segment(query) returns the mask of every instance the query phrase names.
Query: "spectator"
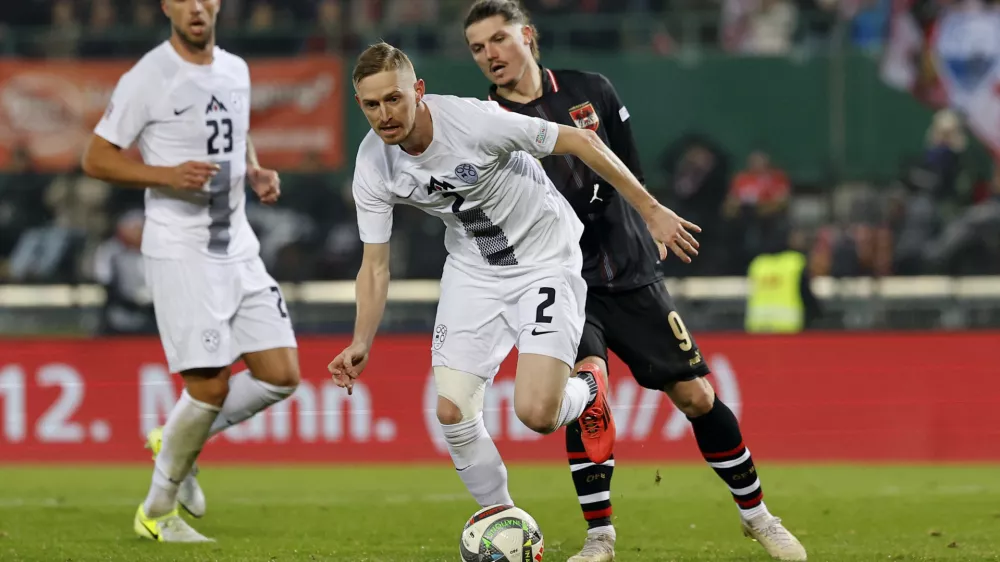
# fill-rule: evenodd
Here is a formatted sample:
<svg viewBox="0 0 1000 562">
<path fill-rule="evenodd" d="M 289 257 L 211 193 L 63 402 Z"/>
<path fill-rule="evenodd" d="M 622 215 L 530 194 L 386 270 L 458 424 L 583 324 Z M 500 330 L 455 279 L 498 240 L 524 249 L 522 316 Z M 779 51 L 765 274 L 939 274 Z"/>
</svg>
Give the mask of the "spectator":
<svg viewBox="0 0 1000 562">
<path fill-rule="evenodd" d="M 143 260 L 140 249 L 144 222 L 143 210 L 134 210 L 123 215 L 117 222 L 115 235 L 99 245 L 94 255 L 92 277 L 105 288 L 106 298 L 101 313 L 98 331 L 102 335 L 153 334 L 157 332 L 151 297 L 145 279 Z"/>
<path fill-rule="evenodd" d="M 806 246 L 804 234 L 800 231 L 793 231 L 789 234 L 786 229 L 777 229 L 762 246 L 762 252 L 751 261 L 747 272 L 748 286 L 745 325 L 746 331 L 752 333 L 797 333 L 809 327 L 820 314 L 819 302 L 812 291 L 806 256 L 802 253 Z"/>
<path fill-rule="evenodd" d="M 79 48 L 80 55 L 86 57 L 110 57 L 118 54 L 121 40 L 120 32 L 116 32 L 113 28 L 115 21 L 115 10 L 110 0 L 91 0 L 87 32 Z"/>
<path fill-rule="evenodd" d="M 682 264 L 677 260 L 668 260 L 664 265 L 666 273 L 671 276 L 698 275 L 711 274 L 721 271 L 727 258 L 724 245 L 719 237 L 719 226 L 722 204 L 726 197 L 730 175 L 729 157 L 714 141 L 699 134 L 687 134 L 667 149 L 661 160 L 661 167 L 666 178 L 667 193 L 666 198 L 670 205 L 682 216 L 703 228 L 703 233 L 699 237 L 702 247 L 698 259 L 689 265 Z"/>
<path fill-rule="evenodd" d="M 744 271 L 750 259 L 760 253 L 760 248 L 776 229 L 783 226 L 790 195 L 791 185 L 784 171 L 771 165 L 770 155 L 758 149 L 748 156 L 747 169 L 737 174 L 733 181 L 723 206 L 723 213 L 727 223 L 727 244 L 733 251 L 730 273 Z"/>
<path fill-rule="evenodd" d="M 51 22 L 48 30 L 40 36 L 42 43 L 39 47 L 39 52 L 47 57 L 60 58 L 76 56 L 79 41 L 82 33 L 82 28 L 77 18 L 76 9 L 73 0 L 57 0 L 51 4 Z"/>
<path fill-rule="evenodd" d="M 727 0 L 723 7 L 723 45 L 729 50 L 748 54 L 767 55 L 787 54 L 791 50 L 798 17 L 796 6 L 789 0 Z"/>
<path fill-rule="evenodd" d="M 313 34 L 307 39 L 306 48 L 309 52 L 320 53 L 338 53 L 348 48 L 353 42 L 348 42 L 348 31 L 345 26 L 345 20 L 341 3 L 337 0 L 321 0 L 317 6 L 316 19 L 316 28 Z"/>
<path fill-rule="evenodd" d="M 997 164 L 991 186 L 990 196 L 985 200 L 969 208 L 948 225 L 940 236 L 928 244 L 923 254 L 929 270 L 950 275 L 1000 275 L 1000 164 Z"/>
</svg>

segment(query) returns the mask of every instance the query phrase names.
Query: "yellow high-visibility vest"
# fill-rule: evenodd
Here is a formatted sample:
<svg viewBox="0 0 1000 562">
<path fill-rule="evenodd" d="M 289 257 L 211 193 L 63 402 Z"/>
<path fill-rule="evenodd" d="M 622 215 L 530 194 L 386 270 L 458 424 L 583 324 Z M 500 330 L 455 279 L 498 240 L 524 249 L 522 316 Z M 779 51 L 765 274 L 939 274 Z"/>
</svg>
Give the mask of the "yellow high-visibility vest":
<svg viewBox="0 0 1000 562">
<path fill-rule="evenodd" d="M 803 271 L 806 266 L 806 257 L 799 252 L 789 250 L 781 253 L 760 255 L 751 262 L 748 271 L 748 290 L 745 323 L 746 331 L 752 333 L 796 333 L 802 331 L 804 324 L 805 309 L 800 292 L 800 282 Z"/>
</svg>

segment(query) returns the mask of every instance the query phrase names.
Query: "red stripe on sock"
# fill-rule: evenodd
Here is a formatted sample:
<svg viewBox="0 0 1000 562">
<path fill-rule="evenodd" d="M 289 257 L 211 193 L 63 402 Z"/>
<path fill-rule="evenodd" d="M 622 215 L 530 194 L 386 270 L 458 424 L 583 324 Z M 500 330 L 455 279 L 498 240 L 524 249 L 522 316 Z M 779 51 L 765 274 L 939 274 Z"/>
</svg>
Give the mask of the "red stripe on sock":
<svg viewBox="0 0 1000 562">
<path fill-rule="evenodd" d="M 761 503 L 763 498 L 762 491 L 755 496 L 748 500 L 735 500 L 738 505 L 742 508 L 747 509 L 755 507 Z"/>
<path fill-rule="evenodd" d="M 584 459 L 589 460 L 587 453 L 583 452 L 568 452 L 567 455 L 569 460 L 582 460 Z"/>
<path fill-rule="evenodd" d="M 745 447 L 744 443 L 742 442 L 735 448 L 727 451 L 715 453 L 702 453 L 704 458 L 709 461 L 726 459 L 728 457 L 737 457 L 743 454 Z"/>
<path fill-rule="evenodd" d="M 589 521 L 591 520 L 611 517 L 613 508 L 609 507 L 601 510 L 591 511 L 584 511 L 585 520 Z"/>
</svg>

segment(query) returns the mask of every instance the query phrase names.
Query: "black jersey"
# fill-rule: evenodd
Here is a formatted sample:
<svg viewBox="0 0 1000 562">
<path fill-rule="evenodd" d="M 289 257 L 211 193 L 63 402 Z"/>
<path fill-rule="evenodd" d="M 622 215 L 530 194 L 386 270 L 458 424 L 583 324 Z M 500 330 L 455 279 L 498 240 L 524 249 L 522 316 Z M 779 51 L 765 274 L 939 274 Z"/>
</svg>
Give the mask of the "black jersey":
<svg viewBox="0 0 1000 562">
<path fill-rule="evenodd" d="M 570 203 L 585 226 L 581 244 L 584 262 L 583 275 L 590 288 L 611 291 L 622 291 L 645 286 L 662 279 L 657 247 L 639 214 L 612 187 L 580 160 L 570 155 L 551 155 L 541 160 L 547 175 Z M 640 181 L 644 179 L 630 125 L 629 114 L 609 80 L 601 74 L 569 70 L 553 70 L 541 68 L 543 95 L 524 105 L 498 96 L 496 86 L 491 87 L 489 98 L 508 110 L 570 126 L 594 130 Z"/>
</svg>

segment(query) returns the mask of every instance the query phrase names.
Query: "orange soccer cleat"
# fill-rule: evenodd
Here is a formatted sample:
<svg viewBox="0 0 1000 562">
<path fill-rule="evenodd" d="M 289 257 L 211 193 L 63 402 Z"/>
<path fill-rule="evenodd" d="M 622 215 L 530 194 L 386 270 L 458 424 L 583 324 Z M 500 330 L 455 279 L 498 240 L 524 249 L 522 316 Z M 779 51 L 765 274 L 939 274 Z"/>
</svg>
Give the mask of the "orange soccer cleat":
<svg viewBox="0 0 1000 562">
<path fill-rule="evenodd" d="M 616 434 L 615 423 L 612 415 L 608 398 L 607 384 L 601 374 L 601 370 L 596 364 L 584 364 L 579 369 L 578 376 L 587 382 L 595 396 L 592 403 L 585 409 L 579 420 L 582 433 L 582 439 L 585 450 L 589 459 L 596 464 L 601 464 L 609 460 L 613 453 Z"/>
</svg>

